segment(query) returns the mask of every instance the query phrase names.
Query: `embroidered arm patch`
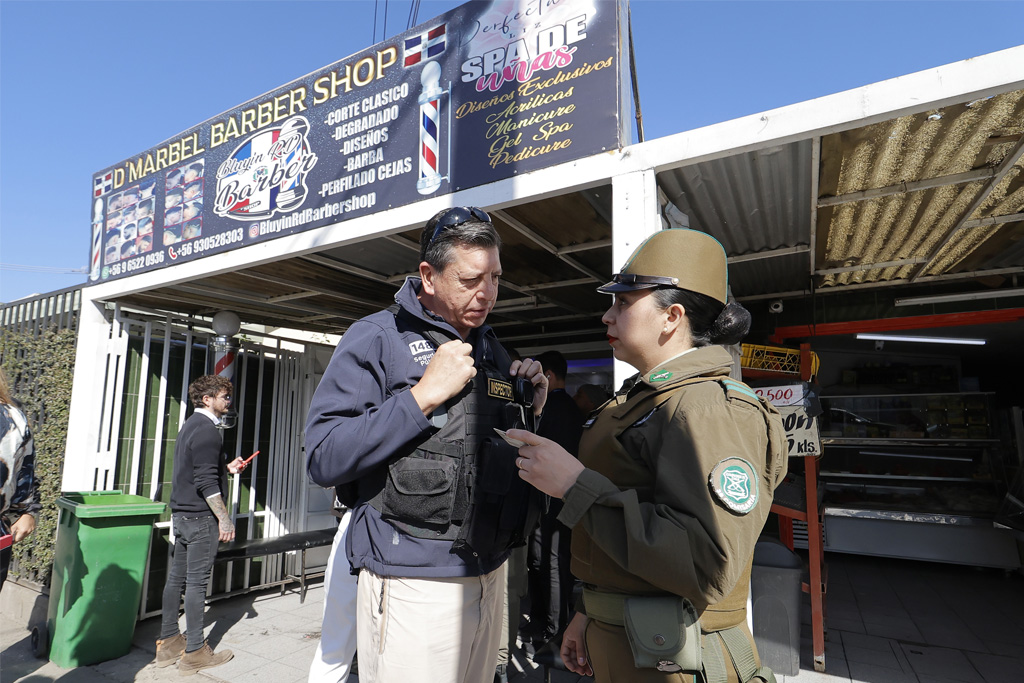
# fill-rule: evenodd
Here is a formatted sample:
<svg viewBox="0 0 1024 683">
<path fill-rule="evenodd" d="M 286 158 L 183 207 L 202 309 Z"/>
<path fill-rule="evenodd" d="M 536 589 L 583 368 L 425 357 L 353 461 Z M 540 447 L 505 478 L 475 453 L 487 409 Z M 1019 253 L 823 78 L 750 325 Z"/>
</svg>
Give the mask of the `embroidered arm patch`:
<svg viewBox="0 0 1024 683">
<path fill-rule="evenodd" d="M 736 457 L 722 459 L 713 469 L 709 477 L 709 485 L 716 498 L 730 510 L 741 515 L 749 513 L 756 505 L 759 497 L 759 486 L 757 476 L 752 465 L 744 459 Z"/>
</svg>

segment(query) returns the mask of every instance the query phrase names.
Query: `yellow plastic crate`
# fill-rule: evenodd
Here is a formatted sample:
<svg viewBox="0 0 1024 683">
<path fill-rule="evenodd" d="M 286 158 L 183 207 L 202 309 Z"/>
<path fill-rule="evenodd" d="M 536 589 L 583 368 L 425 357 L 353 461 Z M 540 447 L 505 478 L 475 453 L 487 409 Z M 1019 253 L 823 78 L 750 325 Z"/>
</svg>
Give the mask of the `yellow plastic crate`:
<svg viewBox="0 0 1024 683">
<path fill-rule="evenodd" d="M 741 361 L 741 367 L 749 369 L 780 373 L 799 377 L 800 373 L 801 353 L 799 349 L 795 349 L 747 344 L 742 344 Z M 811 352 L 811 375 L 817 375 L 820 363 L 817 354 Z"/>
</svg>

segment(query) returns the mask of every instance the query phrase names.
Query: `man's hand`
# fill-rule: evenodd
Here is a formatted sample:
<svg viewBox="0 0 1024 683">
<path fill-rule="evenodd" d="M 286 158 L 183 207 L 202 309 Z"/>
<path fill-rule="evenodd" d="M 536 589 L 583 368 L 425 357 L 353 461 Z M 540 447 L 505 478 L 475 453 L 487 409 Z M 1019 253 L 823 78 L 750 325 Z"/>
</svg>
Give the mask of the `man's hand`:
<svg viewBox="0 0 1024 683">
<path fill-rule="evenodd" d="M 247 463 L 238 455 L 234 460 L 227 464 L 227 469 L 229 473 L 233 475 L 241 473 L 247 467 Z"/>
<path fill-rule="evenodd" d="M 533 411 L 535 415 L 540 415 L 546 402 L 548 390 L 548 381 L 539 362 L 530 358 L 513 361 L 509 371 L 512 376 L 524 377 L 530 381 L 534 389 Z"/>
<path fill-rule="evenodd" d="M 219 542 L 226 542 L 234 540 L 235 536 L 235 528 L 230 519 L 218 519 Z"/>
<path fill-rule="evenodd" d="M 36 523 L 34 516 L 30 514 L 22 514 L 11 526 L 11 533 L 13 537 L 13 542 L 16 543 L 21 541 L 28 536 L 34 531 Z"/>
<path fill-rule="evenodd" d="M 410 391 L 424 415 L 428 417 L 449 399 L 459 394 L 476 375 L 472 354 L 473 348 L 470 344 L 459 340 L 453 340 L 438 347 L 430 361 L 421 379 Z"/>
</svg>

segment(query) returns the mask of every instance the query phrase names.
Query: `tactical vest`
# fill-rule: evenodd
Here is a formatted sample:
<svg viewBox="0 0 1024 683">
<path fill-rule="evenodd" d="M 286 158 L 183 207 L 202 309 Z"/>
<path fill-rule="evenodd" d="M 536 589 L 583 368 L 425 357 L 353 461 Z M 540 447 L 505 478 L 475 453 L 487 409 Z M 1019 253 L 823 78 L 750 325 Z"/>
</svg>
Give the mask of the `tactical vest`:
<svg viewBox="0 0 1024 683">
<path fill-rule="evenodd" d="M 464 390 L 434 414 L 434 422 L 443 421 L 438 432 L 421 442 L 408 454 L 391 461 L 360 483 L 360 497 L 379 511 L 382 517 L 406 534 L 419 538 L 452 541 L 454 549 L 484 556 L 524 544 L 542 513 L 543 495 L 520 478 L 514 464 L 519 452 L 500 439 L 493 429 L 523 428 L 520 406 L 513 402 L 513 382 L 507 371 L 512 361 L 499 343 L 489 343 L 481 335 L 479 348 L 474 350 L 477 374 Z M 419 330 L 437 346 L 448 341 L 438 330 Z M 393 306 L 397 324 L 413 316 Z"/>
</svg>

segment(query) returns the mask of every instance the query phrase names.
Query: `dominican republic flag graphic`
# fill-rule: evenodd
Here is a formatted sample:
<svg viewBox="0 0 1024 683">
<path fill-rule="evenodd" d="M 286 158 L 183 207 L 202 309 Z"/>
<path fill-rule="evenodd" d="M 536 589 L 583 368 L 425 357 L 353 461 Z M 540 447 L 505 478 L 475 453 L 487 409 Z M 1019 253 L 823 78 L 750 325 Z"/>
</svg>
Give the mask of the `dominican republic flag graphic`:
<svg viewBox="0 0 1024 683">
<path fill-rule="evenodd" d="M 404 47 L 404 67 L 408 67 L 437 56 L 445 51 L 446 24 L 441 24 L 425 33 L 405 40 Z"/>
<path fill-rule="evenodd" d="M 94 198 L 102 197 L 112 190 L 112 171 L 102 176 L 96 177 L 94 180 Z"/>
</svg>

